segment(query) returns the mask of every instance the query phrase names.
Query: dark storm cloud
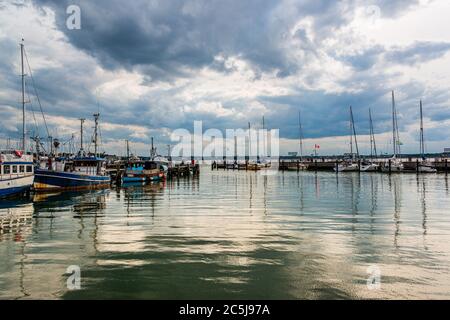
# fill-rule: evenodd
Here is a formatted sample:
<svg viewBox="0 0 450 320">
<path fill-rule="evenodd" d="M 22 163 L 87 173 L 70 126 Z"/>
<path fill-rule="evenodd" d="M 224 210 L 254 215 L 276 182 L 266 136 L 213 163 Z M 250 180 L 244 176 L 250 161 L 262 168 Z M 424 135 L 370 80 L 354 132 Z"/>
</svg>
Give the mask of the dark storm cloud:
<svg viewBox="0 0 450 320">
<path fill-rule="evenodd" d="M 352 17 L 352 7 L 362 4 L 356 0 L 344 2 L 327 0 L 290 2 L 283 5 L 279 1 L 251 0 L 244 1 L 236 0 L 156 1 L 138 0 L 125 2 L 121 0 L 76 1 L 70 0 L 35 0 L 36 5 L 49 6 L 56 12 L 56 23 L 72 44 L 94 56 L 107 68 L 116 68 L 146 66 L 145 70 L 155 78 L 177 76 L 182 66 L 196 68 L 213 63 L 216 54 L 238 55 L 252 63 L 255 68 L 264 70 L 277 69 L 280 76 L 286 76 L 296 71 L 299 66 L 288 59 L 286 49 L 283 44 L 291 29 L 301 17 L 314 16 L 313 26 L 315 37 L 314 43 L 301 27 L 293 36 L 299 41 L 299 49 L 304 50 L 306 54 L 315 54 L 319 41 L 330 36 L 337 28 L 348 23 Z M 82 30 L 70 30 L 66 28 L 66 7 L 75 3 L 81 7 Z M 381 11 L 387 15 L 392 15 L 415 4 L 418 1 L 388 1 L 381 0 L 372 2 L 380 7 Z"/>
</svg>

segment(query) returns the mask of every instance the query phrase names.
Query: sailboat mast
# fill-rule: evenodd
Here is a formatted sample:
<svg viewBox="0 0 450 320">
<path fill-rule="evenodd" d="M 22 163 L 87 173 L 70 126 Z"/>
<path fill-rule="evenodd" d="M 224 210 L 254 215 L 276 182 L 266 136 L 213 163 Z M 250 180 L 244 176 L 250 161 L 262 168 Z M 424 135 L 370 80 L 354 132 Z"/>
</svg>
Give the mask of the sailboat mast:
<svg viewBox="0 0 450 320">
<path fill-rule="evenodd" d="M 26 147 L 26 129 L 25 108 L 25 82 L 24 61 L 24 41 L 22 38 L 22 43 L 20 44 L 21 50 L 21 74 L 22 94 L 22 148 L 25 153 Z"/>
<path fill-rule="evenodd" d="M 266 142 L 265 125 L 265 118 L 263 114 L 262 119 L 262 129 L 263 139 L 263 143 L 262 141 L 263 147 L 262 154 L 265 159 L 266 155 Z"/>
<path fill-rule="evenodd" d="M 299 110 L 298 114 L 299 126 L 299 142 L 300 156 L 300 160 L 302 160 L 303 156 L 303 136 L 302 131 L 301 118 L 301 114 Z"/>
<path fill-rule="evenodd" d="M 373 125 L 373 123 L 371 110 L 369 107 L 369 114 L 370 126 L 371 144 L 371 156 L 373 159 L 373 156 L 377 157 L 377 152 L 375 136 Z"/>
<path fill-rule="evenodd" d="M 249 121 L 248 124 L 248 150 L 249 148 L 248 153 L 248 160 L 250 160 L 251 154 L 251 125 Z"/>
<path fill-rule="evenodd" d="M 357 140 L 356 128 L 355 127 L 353 114 L 351 105 L 350 107 L 351 124 L 351 125 L 355 141 L 355 145 L 357 154 L 357 158 L 359 159 L 359 150 Z"/>
<path fill-rule="evenodd" d="M 393 135 L 393 154 L 394 158 L 396 157 L 397 153 L 397 148 L 396 143 L 397 145 L 396 138 L 396 130 L 395 111 L 395 102 L 394 91 L 392 91 L 392 117 Z"/>
<path fill-rule="evenodd" d="M 349 123 L 350 135 L 350 154 L 353 159 L 353 138 L 352 127 L 351 110 L 351 106 L 350 109 L 350 119 Z"/>
<path fill-rule="evenodd" d="M 425 154 L 424 137 L 424 132 L 423 117 L 422 100 L 420 100 L 420 150 L 422 158 L 424 158 Z"/>
</svg>

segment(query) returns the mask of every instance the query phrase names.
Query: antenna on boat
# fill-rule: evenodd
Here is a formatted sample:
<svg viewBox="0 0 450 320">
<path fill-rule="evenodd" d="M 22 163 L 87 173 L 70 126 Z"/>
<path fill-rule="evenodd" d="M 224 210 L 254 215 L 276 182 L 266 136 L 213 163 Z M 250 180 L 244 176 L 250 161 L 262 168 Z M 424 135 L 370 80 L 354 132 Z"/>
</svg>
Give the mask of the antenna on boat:
<svg viewBox="0 0 450 320">
<path fill-rule="evenodd" d="M 100 114 L 101 113 L 97 113 L 93 114 L 95 124 L 94 131 L 94 156 L 97 157 L 98 141 L 98 121 Z"/>
<path fill-rule="evenodd" d="M 80 127 L 81 131 L 80 140 L 80 154 L 84 153 L 83 144 L 83 125 L 86 119 L 84 118 L 83 118 L 78 119 L 80 120 Z"/>
<path fill-rule="evenodd" d="M 22 37 L 22 41 L 20 45 L 21 51 L 21 67 L 22 97 L 22 148 L 25 153 L 26 147 L 26 130 L 25 125 L 26 127 L 25 118 L 25 82 L 24 61 L 24 40 Z"/>
</svg>

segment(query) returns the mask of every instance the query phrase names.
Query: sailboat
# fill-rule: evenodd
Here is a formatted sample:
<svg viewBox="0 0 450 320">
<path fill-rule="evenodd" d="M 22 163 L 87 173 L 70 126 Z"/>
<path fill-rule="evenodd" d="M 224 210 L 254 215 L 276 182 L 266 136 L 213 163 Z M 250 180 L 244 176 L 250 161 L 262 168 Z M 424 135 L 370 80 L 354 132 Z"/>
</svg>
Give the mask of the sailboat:
<svg viewBox="0 0 450 320">
<path fill-rule="evenodd" d="M 337 172 L 355 172 L 359 171 L 359 167 L 358 163 L 353 162 L 354 158 L 353 149 L 353 139 L 354 137 L 357 154 L 357 159 L 359 159 L 359 151 L 357 142 L 357 138 L 352 109 L 351 105 L 350 108 L 350 152 L 351 158 L 337 165 L 334 169 Z"/>
<path fill-rule="evenodd" d="M 21 48 L 22 92 L 22 143 L 21 150 L 0 150 L 0 197 L 12 196 L 21 194 L 29 190 L 33 184 L 34 176 L 33 155 L 26 155 L 26 133 L 25 110 L 25 84 L 24 61 L 24 45 L 22 39 Z"/>
<path fill-rule="evenodd" d="M 262 120 L 262 132 L 263 134 L 262 141 L 263 139 L 262 144 L 263 149 L 262 152 L 262 159 L 258 156 L 259 159 L 258 164 L 261 168 L 267 168 L 271 167 L 271 163 L 270 158 L 268 160 L 267 149 L 267 135 L 265 129 L 265 118 L 263 115 Z"/>
<path fill-rule="evenodd" d="M 97 156 L 98 119 L 100 115 L 97 112 L 94 116 L 95 123 L 94 140 L 95 150 L 94 155 L 86 155 L 83 146 L 83 124 L 86 119 L 80 119 L 81 124 L 80 149 L 77 155 L 73 158 L 63 157 L 57 157 L 57 149 L 55 155 L 51 155 L 46 162 L 42 163 L 40 167 L 36 168 L 35 175 L 34 189 L 39 192 L 40 191 L 82 190 L 89 189 L 99 189 L 109 187 L 111 180 L 106 171 L 105 160 Z"/>
<path fill-rule="evenodd" d="M 382 172 L 392 173 L 396 172 L 400 172 L 404 171 L 404 166 L 400 159 L 397 158 L 397 156 L 400 152 L 400 142 L 398 128 L 398 124 L 396 107 L 394 91 L 392 91 L 392 115 L 393 137 L 393 156 L 386 164 L 385 162 L 382 168 Z"/>
<path fill-rule="evenodd" d="M 423 113 L 422 100 L 420 100 L 420 144 L 421 160 L 419 164 L 417 169 L 419 173 L 437 173 L 437 169 L 433 167 L 431 163 L 425 158 L 425 145 L 424 134 Z"/>
<path fill-rule="evenodd" d="M 306 166 L 303 162 L 303 133 L 301 119 L 301 115 L 300 110 L 298 114 L 299 128 L 299 146 L 300 162 L 298 165 L 298 170 L 307 170 L 307 164 Z"/>
<path fill-rule="evenodd" d="M 252 140 L 251 129 L 251 125 L 249 121 L 248 126 L 248 155 L 247 170 L 252 171 L 257 171 L 261 169 L 261 167 L 257 160 L 250 160 L 252 151 L 252 146 L 251 144 Z M 257 147 L 258 149 L 258 144 Z"/>
<path fill-rule="evenodd" d="M 360 168 L 361 172 L 374 172 L 379 171 L 380 167 L 377 163 L 373 162 L 373 159 L 377 157 L 377 151 L 375 138 L 372 118 L 371 109 L 369 109 L 370 132 L 370 134 L 371 156 L 370 161 L 365 161 L 362 163 Z"/>
</svg>

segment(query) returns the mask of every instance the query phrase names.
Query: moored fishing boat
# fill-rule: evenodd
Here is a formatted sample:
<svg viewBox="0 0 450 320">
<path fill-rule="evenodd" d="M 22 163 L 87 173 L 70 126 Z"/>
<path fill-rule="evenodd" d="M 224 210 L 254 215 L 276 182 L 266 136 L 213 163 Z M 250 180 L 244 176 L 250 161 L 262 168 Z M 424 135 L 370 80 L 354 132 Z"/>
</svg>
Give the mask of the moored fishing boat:
<svg viewBox="0 0 450 320">
<path fill-rule="evenodd" d="M 35 173 L 34 189 L 39 192 L 42 191 L 74 190 L 97 189 L 106 188 L 110 186 L 111 179 L 106 170 L 106 160 L 97 156 L 97 143 L 98 121 L 99 114 L 94 114 L 95 122 L 95 132 L 94 136 L 95 150 L 94 155 L 86 155 L 83 148 L 83 127 L 84 119 L 81 119 L 81 146 L 77 156 L 72 158 L 50 156 L 45 158 L 45 161 L 40 161 L 40 165 L 36 168 Z"/>
<path fill-rule="evenodd" d="M 134 160 L 136 161 L 129 162 L 122 178 L 122 183 L 139 182 L 145 183 L 146 182 L 159 181 L 163 180 L 165 176 L 163 171 L 160 169 L 160 165 L 154 161 L 150 161 Z"/>
<path fill-rule="evenodd" d="M 23 193 L 29 190 L 33 184 L 34 177 L 33 156 L 24 154 L 20 151 L 15 151 L 7 150 L 5 151 L 0 151 L 0 197 L 4 197 L 16 195 Z"/>
<path fill-rule="evenodd" d="M 49 161 L 48 167 L 44 168 L 36 168 L 35 175 L 34 190 L 39 191 L 66 190 L 75 190 L 92 189 L 107 188 L 110 184 L 110 178 L 106 173 L 105 160 L 94 156 L 79 156 L 71 159 L 55 159 L 55 162 Z"/>
</svg>

